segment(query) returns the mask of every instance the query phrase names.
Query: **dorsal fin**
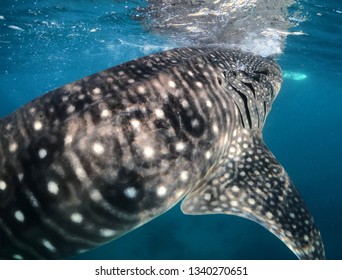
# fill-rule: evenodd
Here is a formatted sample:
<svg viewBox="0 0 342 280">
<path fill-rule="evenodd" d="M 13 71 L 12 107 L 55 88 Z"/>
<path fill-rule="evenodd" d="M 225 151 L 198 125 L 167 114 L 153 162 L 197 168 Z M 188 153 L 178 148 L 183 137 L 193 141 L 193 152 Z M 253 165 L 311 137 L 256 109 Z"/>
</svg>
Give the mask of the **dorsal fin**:
<svg viewBox="0 0 342 280">
<path fill-rule="evenodd" d="M 255 221 L 266 228 L 280 239 L 296 254 L 299 259 L 325 259 L 324 250 L 320 235 L 308 210 L 298 192 L 293 185 L 288 175 L 262 141 L 261 134 L 257 131 L 253 132 L 243 129 L 233 138 L 227 155 L 220 160 L 218 167 L 213 170 L 198 187 L 188 194 L 181 206 L 182 210 L 185 214 L 230 214 L 240 216 Z"/>
</svg>

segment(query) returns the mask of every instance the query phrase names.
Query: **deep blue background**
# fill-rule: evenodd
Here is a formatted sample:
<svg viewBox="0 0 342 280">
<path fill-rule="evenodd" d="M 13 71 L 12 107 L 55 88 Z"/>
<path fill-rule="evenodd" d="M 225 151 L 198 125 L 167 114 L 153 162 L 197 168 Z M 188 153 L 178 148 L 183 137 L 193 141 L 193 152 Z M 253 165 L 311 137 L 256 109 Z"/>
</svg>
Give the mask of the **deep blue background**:
<svg viewBox="0 0 342 280">
<path fill-rule="evenodd" d="M 328 259 L 342 259 L 342 147 L 342 8 L 340 1 L 320 1 L 303 1 L 303 10 L 308 18 L 293 30 L 302 31 L 307 35 L 288 37 L 285 50 L 278 60 L 284 71 L 290 71 L 304 74 L 308 77 L 303 80 L 284 79 L 283 87 L 268 118 L 264 131 L 265 142 L 283 165 L 305 200 L 321 231 Z M 170 47 L 173 43 L 143 31 L 137 22 L 130 19 L 132 5 L 127 1 L 54 1 L 1 1 L 0 6 L 0 34 L 0 117 L 5 116 L 30 100 L 56 87 L 122 62 Z M 294 255 L 275 237 L 257 224 L 237 217 L 224 215 L 194 216 L 182 215 L 177 204 L 172 210 L 108 245 L 76 257 L 80 258 L 115 259 L 295 259 Z M 11 29 L 10 25 L 21 27 L 23 31 Z"/>
</svg>

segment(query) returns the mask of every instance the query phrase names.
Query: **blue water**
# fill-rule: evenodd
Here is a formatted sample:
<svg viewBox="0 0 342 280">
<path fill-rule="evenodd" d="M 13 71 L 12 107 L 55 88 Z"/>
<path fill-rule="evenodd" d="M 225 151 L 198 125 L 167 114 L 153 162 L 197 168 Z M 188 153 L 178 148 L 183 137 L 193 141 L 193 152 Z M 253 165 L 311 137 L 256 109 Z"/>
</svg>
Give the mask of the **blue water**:
<svg viewBox="0 0 342 280">
<path fill-rule="evenodd" d="M 307 18 L 292 30 L 301 31 L 307 35 L 287 37 L 285 51 L 277 59 L 286 74 L 281 91 L 267 120 L 264 131 L 265 142 L 287 171 L 306 202 L 321 232 L 328 259 L 342 259 L 342 113 L 342 2 L 334 0 L 302 1 L 302 9 Z M 143 1 L 18 1 L 0 1 L 0 117 L 5 116 L 27 102 L 54 88 L 125 61 L 175 46 L 169 40 L 143 30 L 139 23 L 131 18 L 137 4 L 145 5 Z M 257 224 L 237 217 L 224 215 L 192 216 L 183 215 L 177 205 L 167 213 L 126 235 L 98 249 L 79 255 L 78 259 L 295 259 L 294 255 L 275 237 Z"/>
</svg>

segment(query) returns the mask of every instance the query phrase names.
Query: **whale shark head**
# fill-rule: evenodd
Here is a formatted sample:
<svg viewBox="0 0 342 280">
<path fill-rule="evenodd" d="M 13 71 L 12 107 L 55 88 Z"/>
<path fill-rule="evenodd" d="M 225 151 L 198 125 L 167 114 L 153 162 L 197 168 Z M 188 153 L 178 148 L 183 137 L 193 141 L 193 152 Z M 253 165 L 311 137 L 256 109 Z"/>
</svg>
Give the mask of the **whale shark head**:
<svg viewBox="0 0 342 280">
<path fill-rule="evenodd" d="M 239 109 L 241 119 L 244 127 L 248 127 L 250 129 L 262 129 L 267 116 L 271 109 L 272 104 L 276 97 L 280 89 L 282 81 L 281 71 L 278 65 L 269 59 L 263 59 L 260 57 L 249 54 L 243 56 L 235 55 L 232 63 L 229 64 L 224 72 L 225 79 L 227 83 L 227 90 L 231 95 Z"/>
<path fill-rule="evenodd" d="M 113 240 L 160 215 L 184 198 L 181 207 L 185 214 L 228 214 L 241 216 L 259 223 L 279 238 L 301 259 L 324 258 L 324 250 L 320 235 L 307 208 L 286 172 L 263 143 L 262 128 L 281 85 L 281 70 L 273 60 L 236 50 L 208 48 L 180 48 L 143 57 L 100 72 L 54 90 L 32 101 L 0 121 L 0 258 L 65 258 Z"/>
</svg>

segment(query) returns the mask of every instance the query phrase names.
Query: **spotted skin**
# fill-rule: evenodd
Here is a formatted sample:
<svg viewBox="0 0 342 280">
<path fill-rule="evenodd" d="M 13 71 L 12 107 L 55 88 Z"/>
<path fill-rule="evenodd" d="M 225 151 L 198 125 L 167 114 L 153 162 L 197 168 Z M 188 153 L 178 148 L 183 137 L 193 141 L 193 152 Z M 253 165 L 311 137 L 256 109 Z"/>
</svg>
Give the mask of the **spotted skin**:
<svg viewBox="0 0 342 280">
<path fill-rule="evenodd" d="M 238 215 L 258 222 L 280 238 L 301 259 L 324 258 L 322 241 L 309 213 L 286 173 L 263 143 L 261 135 L 264 122 L 281 85 L 281 71 L 274 61 L 236 50 L 200 48 L 180 48 L 144 57 L 98 73 L 52 91 L 29 103 L 0 121 L 0 257 L 6 259 L 55 259 L 68 257 L 108 242 L 138 227 L 166 211 L 186 196 L 181 209 L 188 214 L 224 213 Z"/>
</svg>

